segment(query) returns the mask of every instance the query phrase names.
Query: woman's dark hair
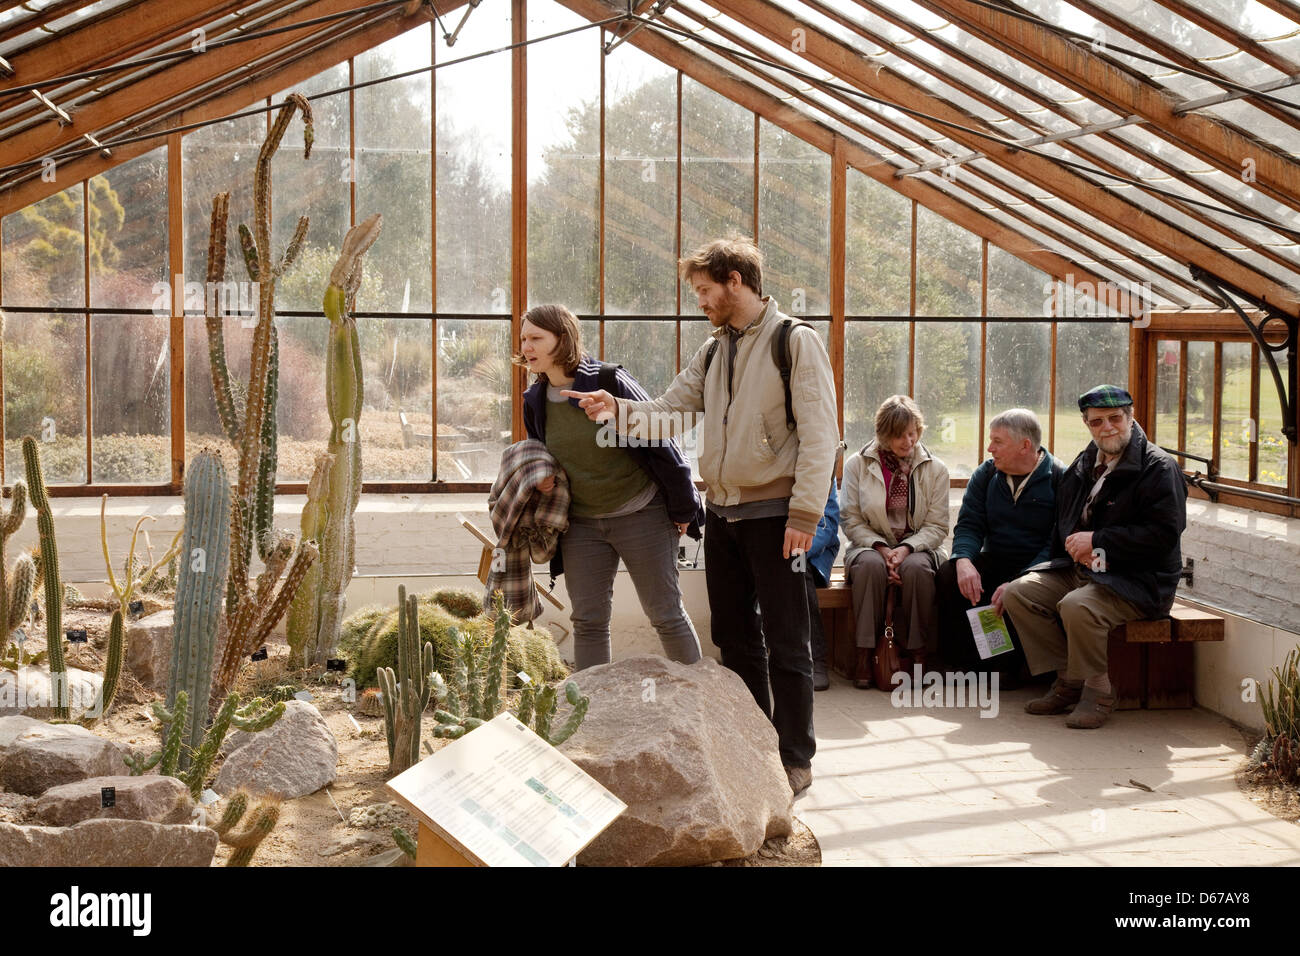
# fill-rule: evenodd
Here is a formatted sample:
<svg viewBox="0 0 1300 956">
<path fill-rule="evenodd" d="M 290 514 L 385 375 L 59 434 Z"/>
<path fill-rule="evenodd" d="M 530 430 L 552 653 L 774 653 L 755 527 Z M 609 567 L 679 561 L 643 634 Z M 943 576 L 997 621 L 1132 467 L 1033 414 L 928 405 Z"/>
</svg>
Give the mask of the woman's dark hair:
<svg viewBox="0 0 1300 956">
<path fill-rule="evenodd" d="M 573 313 L 562 305 L 547 304 L 534 307 L 523 315 L 521 322 L 528 322 L 541 329 L 556 335 L 558 342 L 552 356 L 553 362 L 563 368 L 565 376 L 572 376 L 580 363 L 583 353 L 579 321 Z M 512 356 L 512 363 L 527 368 L 527 362 L 520 352 Z M 548 380 L 545 374 L 539 374 L 538 378 Z"/>
</svg>

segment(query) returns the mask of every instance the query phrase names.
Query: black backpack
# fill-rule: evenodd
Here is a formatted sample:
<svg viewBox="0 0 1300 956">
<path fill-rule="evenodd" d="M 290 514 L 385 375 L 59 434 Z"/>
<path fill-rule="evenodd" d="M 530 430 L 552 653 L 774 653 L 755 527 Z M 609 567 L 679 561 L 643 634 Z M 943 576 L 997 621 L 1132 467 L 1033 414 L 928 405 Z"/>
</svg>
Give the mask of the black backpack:
<svg viewBox="0 0 1300 956">
<path fill-rule="evenodd" d="M 776 334 L 772 340 L 771 347 L 772 357 L 779 370 L 784 388 L 786 421 L 788 430 L 794 430 L 797 424 L 793 412 L 791 387 L 790 383 L 792 368 L 789 342 L 793 320 L 787 317 L 782 319 Z M 704 372 L 706 378 L 710 366 L 718 350 L 719 340 L 715 338 L 710 344 L 706 354 Z"/>
</svg>

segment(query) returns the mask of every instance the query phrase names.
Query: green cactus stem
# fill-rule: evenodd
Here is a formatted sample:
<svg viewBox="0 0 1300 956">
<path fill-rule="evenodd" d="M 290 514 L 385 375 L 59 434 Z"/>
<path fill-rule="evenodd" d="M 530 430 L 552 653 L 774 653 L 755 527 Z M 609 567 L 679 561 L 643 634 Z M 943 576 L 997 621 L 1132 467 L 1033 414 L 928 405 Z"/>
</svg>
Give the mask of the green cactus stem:
<svg viewBox="0 0 1300 956">
<path fill-rule="evenodd" d="M 226 863 L 227 867 L 244 867 L 249 866 L 257 849 L 265 838 L 274 830 L 279 818 L 281 804 L 278 798 L 263 796 L 254 807 L 243 829 L 235 830 L 236 825 L 243 819 L 248 810 L 249 794 L 241 788 L 230 799 L 220 821 L 212 827 L 223 844 L 232 847 L 234 851 Z"/>
<path fill-rule="evenodd" d="M 121 608 L 114 610 L 110 621 L 108 646 L 102 683 L 92 707 L 87 713 L 84 723 L 89 723 L 106 716 L 114 701 L 120 678 L 125 646 L 123 614 Z"/>
<path fill-rule="evenodd" d="M 44 581 L 48 659 L 50 663 L 51 697 L 56 719 L 68 720 L 70 716 L 69 689 L 63 651 L 62 613 L 63 593 L 53 519 L 45 487 L 38 446 L 34 438 L 27 436 L 22 441 L 23 456 L 26 468 L 27 488 L 37 515 L 41 560 L 41 570 Z"/>
<path fill-rule="evenodd" d="M 420 648 L 417 600 L 414 596 L 408 596 L 404 586 L 399 586 L 399 622 L 398 669 L 379 668 L 378 673 L 383 699 L 386 736 L 390 758 L 389 775 L 394 777 L 418 762 L 423 714 L 435 689 L 446 691 L 445 683 L 432 681 L 434 654 L 432 642 L 426 642 Z"/>
<path fill-rule="evenodd" d="M 209 699 L 212 683 L 212 662 L 215 654 L 222 597 L 229 565 L 231 523 L 231 496 L 226 471 L 219 453 L 205 448 L 198 453 L 188 467 L 184 487 L 185 509 L 172 636 L 172 652 L 167 681 L 167 704 L 173 707 L 182 692 L 191 703 L 185 753 L 180 757 L 182 770 L 189 766 L 189 754 L 199 747 L 208 715 L 204 703 Z"/>
<path fill-rule="evenodd" d="M 557 746 L 569 738 L 579 727 L 586 715 L 590 699 L 582 695 L 576 683 L 570 680 L 565 687 L 565 697 L 572 709 L 562 725 L 556 731 L 551 729 L 557 707 L 557 693 L 553 686 L 536 687 L 533 683 L 526 683 L 521 694 L 516 717 L 553 746 Z"/>
<path fill-rule="evenodd" d="M 187 692 L 182 690 L 177 693 L 175 705 L 170 711 L 157 702 L 153 707 L 154 716 L 159 720 L 163 734 L 163 746 L 159 768 L 160 775 L 169 776 L 177 776 L 182 756 L 183 744 L 187 728 L 190 705 Z"/>
<path fill-rule="evenodd" d="M 19 530 L 25 519 L 27 507 L 27 489 L 23 481 L 16 481 L 10 492 L 10 507 L 6 510 L 0 510 L 0 655 L 6 650 L 13 631 L 19 627 L 27 615 L 35 585 L 35 567 L 30 557 L 24 554 L 16 558 L 11 569 L 8 563 L 8 539 Z"/>
<path fill-rule="evenodd" d="M 322 559 L 311 566 L 294 596 L 288 614 L 286 634 L 290 651 L 289 666 L 293 669 L 302 669 L 315 654 L 315 642 L 319 618 L 318 600 L 321 584 L 321 568 L 330 558 L 331 551 L 326 534 L 328 518 L 330 476 L 332 472 L 333 456 L 327 452 L 317 456 L 312 479 L 307 488 L 307 500 L 303 508 L 300 527 L 303 540 L 317 540 L 322 552 Z"/>
<path fill-rule="evenodd" d="M 412 860 L 417 859 L 417 843 L 405 830 L 399 827 L 392 827 L 392 835 L 395 842 L 402 852 Z"/>
<path fill-rule="evenodd" d="M 362 277 L 361 259 L 382 231 L 382 216 L 374 214 L 348 231 L 324 296 L 323 309 L 330 322 L 326 359 L 326 403 L 332 426 L 327 451 L 332 457 L 329 479 L 324 491 L 328 499 L 318 501 L 313 513 L 303 510 L 303 537 L 316 537 L 322 552 L 319 575 L 305 584 L 289 623 L 291 648 L 302 647 L 303 663 L 312 659 L 320 665 L 337 650 L 346 605 L 345 594 L 355 563 L 355 511 L 360 499 L 362 473 L 360 423 L 364 387 L 362 361 L 356 324 L 351 314 Z"/>
<path fill-rule="evenodd" d="M 262 698 L 256 698 L 241 708 L 241 699 L 238 693 L 232 692 L 223 702 L 207 731 L 200 746 L 194 753 L 188 770 L 178 775 L 187 785 L 196 800 L 202 792 L 204 784 L 231 726 L 250 733 L 266 729 L 282 716 L 287 705 L 282 701 L 269 705 Z"/>
</svg>

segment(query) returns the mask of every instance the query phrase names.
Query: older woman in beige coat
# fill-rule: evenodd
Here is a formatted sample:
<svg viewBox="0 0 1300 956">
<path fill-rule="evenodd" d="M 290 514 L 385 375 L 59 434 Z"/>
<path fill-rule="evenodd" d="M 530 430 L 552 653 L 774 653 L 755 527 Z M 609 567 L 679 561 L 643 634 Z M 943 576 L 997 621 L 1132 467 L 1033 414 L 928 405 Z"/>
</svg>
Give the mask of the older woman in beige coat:
<svg viewBox="0 0 1300 956">
<path fill-rule="evenodd" d="M 910 397 L 897 394 L 884 401 L 875 415 L 876 438 L 846 461 L 840 495 L 840 520 L 849 544 L 844 563 L 852 589 L 856 623 L 857 663 L 854 686 L 870 687 L 870 652 L 884 628 L 886 586 L 890 581 L 901 584 L 901 597 L 895 609 L 894 632 L 899 648 L 920 662 L 938 647 L 935 572 L 947 556 L 942 546 L 949 532 L 949 475 L 946 466 L 919 442 L 926 426 L 920 409 Z"/>
</svg>

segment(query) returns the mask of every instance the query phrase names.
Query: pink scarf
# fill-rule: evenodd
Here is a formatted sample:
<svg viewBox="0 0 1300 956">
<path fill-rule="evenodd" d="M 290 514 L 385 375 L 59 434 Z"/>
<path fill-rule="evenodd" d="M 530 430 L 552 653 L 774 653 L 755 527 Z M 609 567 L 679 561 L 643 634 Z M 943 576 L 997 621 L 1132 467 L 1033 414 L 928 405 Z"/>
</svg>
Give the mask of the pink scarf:
<svg viewBox="0 0 1300 956">
<path fill-rule="evenodd" d="M 911 460 L 902 461 L 888 449 L 881 447 L 880 452 L 882 465 L 887 475 L 886 515 L 896 541 L 900 541 L 911 533 L 908 511 L 909 491 L 909 477 L 912 466 Z"/>
</svg>

